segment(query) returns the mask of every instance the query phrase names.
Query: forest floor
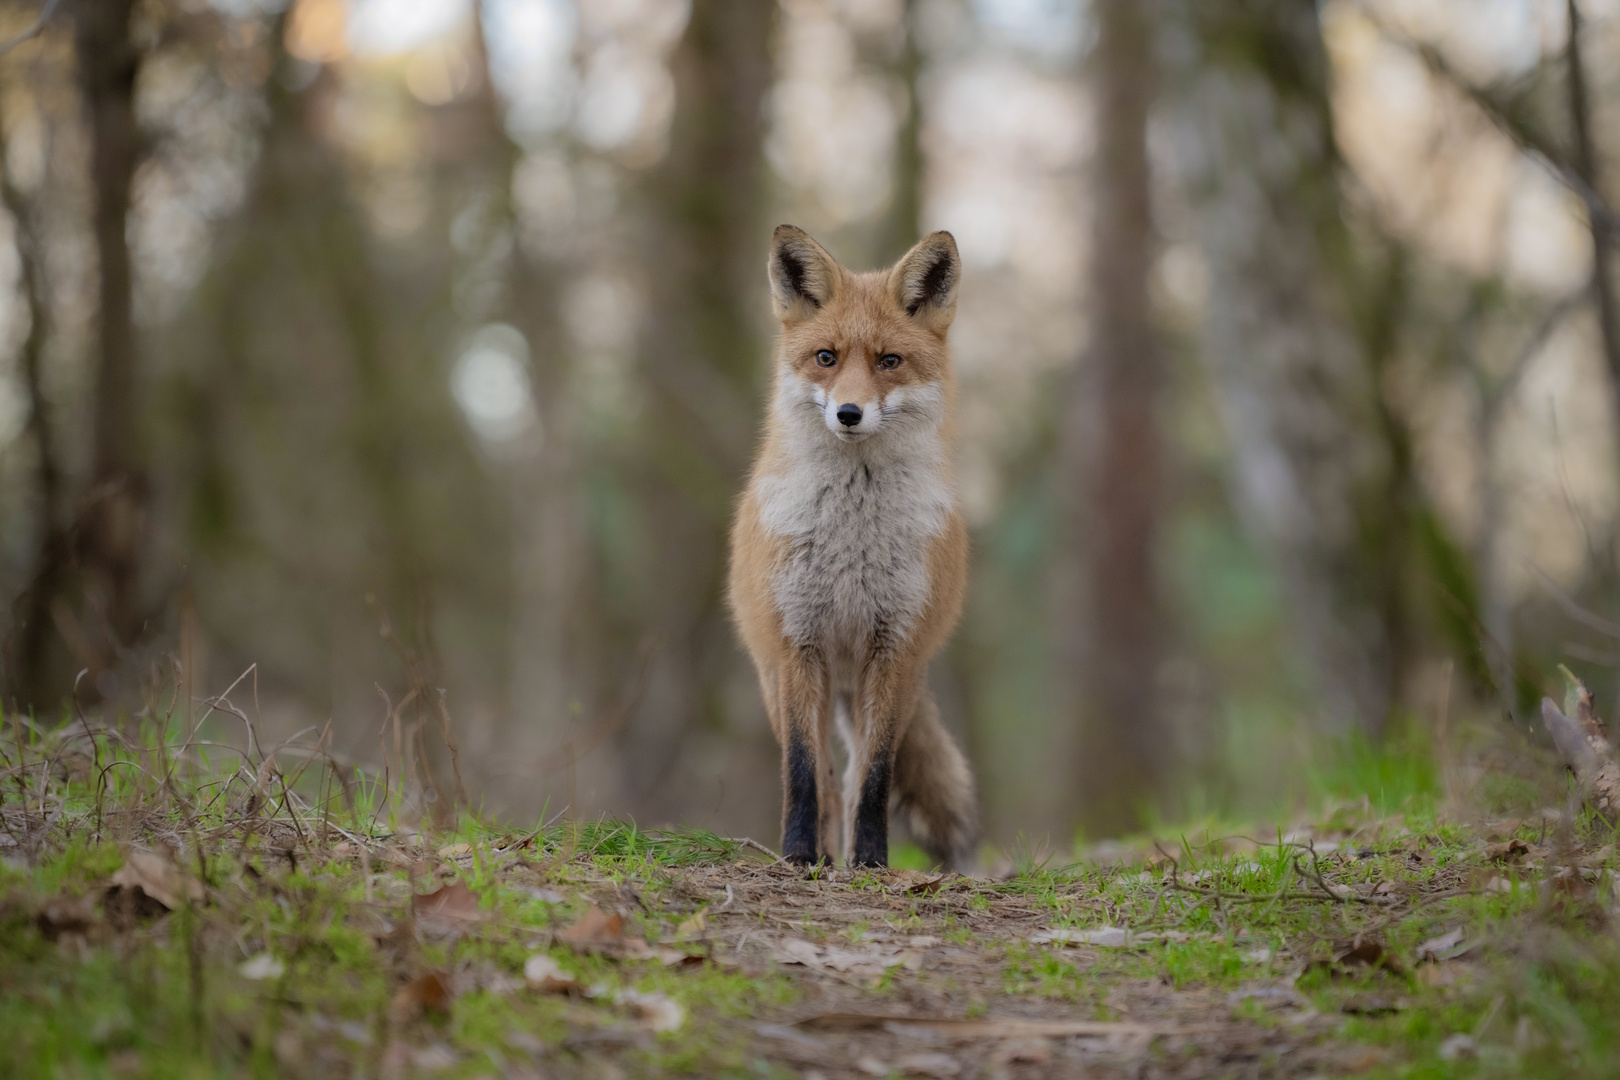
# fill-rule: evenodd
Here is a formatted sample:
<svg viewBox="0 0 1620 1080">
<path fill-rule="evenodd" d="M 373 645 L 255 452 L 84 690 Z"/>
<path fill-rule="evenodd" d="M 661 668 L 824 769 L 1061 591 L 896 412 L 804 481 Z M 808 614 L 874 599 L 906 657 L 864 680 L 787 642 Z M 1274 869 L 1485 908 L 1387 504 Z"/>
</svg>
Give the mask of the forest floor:
<svg viewBox="0 0 1620 1080">
<path fill-rule="evenodd" d="M 208 779 L 151 749 L 134 751 L 82 732 L 78 740 L 17 738 L 0 771 L 0 1029 L 7 1037 L 0 1075 L 47 1077 L 135 1076 L 442 1077 L 794 1076 L 812 1077 L 1609 1076 L 1620 1074 L 1615 837 L 1602 823 L 1555 811 L 1463 825 L 1412 812 L 1393 818 L 1348 805 L 1289 835 L 1173 835 L 1112 847 L 1067 867 L 1027 862 L 990 877 L 786 866 L 753 842 L 599 821 L 512 832 L 471 821 L 427 837 L 379 827 L 365 789 L 329 816 L 265 761 Z"/>
</svg>

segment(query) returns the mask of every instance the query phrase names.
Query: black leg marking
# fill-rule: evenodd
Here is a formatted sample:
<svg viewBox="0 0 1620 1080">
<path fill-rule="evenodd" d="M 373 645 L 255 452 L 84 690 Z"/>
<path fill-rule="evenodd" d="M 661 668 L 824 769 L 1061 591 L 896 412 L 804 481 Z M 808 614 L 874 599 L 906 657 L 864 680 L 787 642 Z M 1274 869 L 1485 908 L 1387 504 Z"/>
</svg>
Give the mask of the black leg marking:
<svg viewBox="0 0 1620 1080">
<path fill-rule="evenodd" d="M 818 806 L 814 757 L 808 742 L 801 736 L 790 733 L 786 750 L 786 805 L 783 840 L 783 858 L 789 862 L 810 864 L 817 863 Z"/>
<path fill-rule="evenodd" d="M 887 842 L 888 808 L 892 768 L 892 755 L 885 754 L 872 762 L 865 778 L 855 816 L 853 861 L 856 866 L 887 867 L 888 846 Z"/>
</svg>

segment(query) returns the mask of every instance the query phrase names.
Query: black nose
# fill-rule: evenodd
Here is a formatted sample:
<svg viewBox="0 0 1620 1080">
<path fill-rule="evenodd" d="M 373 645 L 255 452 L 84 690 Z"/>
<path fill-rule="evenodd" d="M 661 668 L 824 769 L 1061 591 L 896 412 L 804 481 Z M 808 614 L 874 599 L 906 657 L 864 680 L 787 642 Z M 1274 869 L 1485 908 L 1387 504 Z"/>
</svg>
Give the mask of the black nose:
<svg viewBox="0 0 1620 1080">
<path fill-rule="evenodd" d="M 860 423 L 863 415 L 862 409 L 858 405 L 847 403 L 839 406 L 836 412 L 836 417 L 841 424 L 847 427 L 852 427 Z"/>
</svg>

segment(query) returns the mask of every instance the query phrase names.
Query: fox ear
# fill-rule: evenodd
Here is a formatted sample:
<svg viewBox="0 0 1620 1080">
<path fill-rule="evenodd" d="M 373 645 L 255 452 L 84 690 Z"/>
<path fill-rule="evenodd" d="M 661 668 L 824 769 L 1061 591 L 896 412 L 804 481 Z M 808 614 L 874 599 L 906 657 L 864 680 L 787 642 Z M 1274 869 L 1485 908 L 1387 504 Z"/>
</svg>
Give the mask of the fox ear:
<svg viewBox="0 0 1620 1080">
<path fill-rule="evenodd" d="M 960 272 L 960 259 L 955 241 L 949 232 L 939 231 L 926 236 L 902 258 L 890 272 L 890 285 L 896 300 L 909 316 L 919 320 L 938 333 L 945 333 L 954 318 Z"/>
<path fill-rule="evenodd" d="M 804 231 L 794 226 L 783 224 L 774 230 L 768 269 L 775 312 L 779 320 L 787 322 L 808 318 L 832 299 L 838 275 L 837 265 L 831 256 Z"/>
</svg>

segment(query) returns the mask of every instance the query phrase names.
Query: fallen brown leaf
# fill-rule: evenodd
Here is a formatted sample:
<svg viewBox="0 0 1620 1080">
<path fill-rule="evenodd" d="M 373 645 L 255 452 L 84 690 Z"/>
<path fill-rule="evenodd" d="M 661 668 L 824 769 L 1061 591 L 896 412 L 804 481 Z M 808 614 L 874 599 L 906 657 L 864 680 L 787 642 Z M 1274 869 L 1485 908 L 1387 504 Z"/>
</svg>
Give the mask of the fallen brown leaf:
<svg viewBox="0 0 1620 1080">
<path fill-rule="evenodd" d="M 442 1012 L 447 1010 L 451 995 L 451 987 L 449 975 L 438 972 L 429 972 L 407 983 L 396 992 L 390 1003 L 390 1016 L 397 1022 L 406 1022 L 428 1011 Z"/>
<path fill-rule="evenodd" d="M 579 951 L 585 952 L 609 950 L 621 948 L 625 945 L 624 924 L 623 917 L 617 913 L 606 913 L 598 906 L 593 905 L 578 921 L 558 934 L 557 938 Z"/>
<path fill-rule="evenodd" d="M 887 876 L 891 885 L 898 891 L 916 895 L 930 894 L 939 890 L 945 881 L 947 875 L 943 873 L 932 873 L 908 869 L 889 870 Z"/>
<path fill-rule="evenodd" d="M 133 909 L 140 909 L 139 899 L 143 896 L 156 901 L 168 910 L 176 910 L 188 901 L 194 903 L 201 902 L 206 894 L 201 882 L 187 876 L 169 859 L 159 854 L 132 848 L 126 855 L 126 862 L 110 879 L 110 893 L 121 892 L 120 896 L 108 898 L 125 903 L 133 902 Z"/>
<path fill-rule="evenodd" d="M 1362 966 L 1385 969 L 1398 974 L 1401 970 L 1400 965 L 1393 955 L 1387 951 L 1381 943 L 1374 941 L 1365 941 L 1350 944 L 1335 955 L 1335 963 L 1344 968 Z"/>
<path fill-rule="evenodd" d="M 462 932 L 486 915 L 480 909 L 477 895 L 464 883 L 456 881 L 427 894 L 413 894 L 411 904 L 419 927 L 430 936 L 452 936 Z"/>
<path fill-rule="evenodd" d="M 1523 840 L 1513 839 L 1504 842 L 1488 844 L 1485 849 L 1486 858 L 1493 861 L 1514 861 L 1529 852 L 1528 846 Z"/>
</svg>

